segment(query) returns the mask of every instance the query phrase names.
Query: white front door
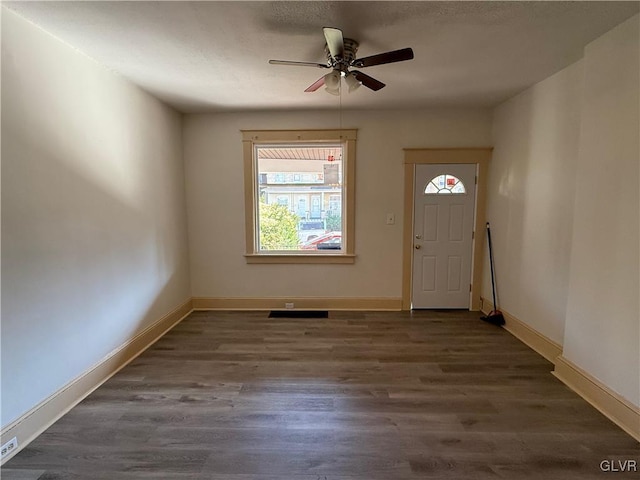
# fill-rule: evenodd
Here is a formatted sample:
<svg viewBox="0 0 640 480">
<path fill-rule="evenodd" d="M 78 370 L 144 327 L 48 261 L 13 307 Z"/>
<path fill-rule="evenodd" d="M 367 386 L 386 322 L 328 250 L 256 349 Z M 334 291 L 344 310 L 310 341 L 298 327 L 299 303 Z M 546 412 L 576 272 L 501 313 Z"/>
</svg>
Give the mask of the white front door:
<svg viewBox="0 0 640 480">
<path fill-rule="evenodd" d="M 413 251 L 412 278 L 412 308 L 469 308 L 472 258 L 472 240 L 475 210 L 475 189 L 476 164 L 416 164 L 414 196 Z"/>
</svg>

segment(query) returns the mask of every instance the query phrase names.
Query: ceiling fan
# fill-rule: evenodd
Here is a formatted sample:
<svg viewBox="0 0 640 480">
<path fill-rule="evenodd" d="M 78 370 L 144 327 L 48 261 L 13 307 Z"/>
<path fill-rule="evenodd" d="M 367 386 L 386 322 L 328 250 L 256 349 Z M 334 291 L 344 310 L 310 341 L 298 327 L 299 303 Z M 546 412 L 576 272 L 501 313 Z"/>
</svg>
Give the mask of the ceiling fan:
<svg viewBox="0 0 640 480">
<path fill-rule="evenodd" d="M 333 70 L 308 87 L 304 92 L 314 92 L 324 85 L 329 93 L 336 95 L 340 95 L 340 88 L 341 78 L 344 77 L 350 92 L 363 85 L 375 92 L 385 87 L 384 83 L 358 70 L 348 70 L 352 68 L 358 69 L 373 66 L 409 60 L 414 58 L 413 49 L 407 48 L 386 52 L 362 58 L 357 58 L 356 53 L 359 45 L 357 41 L 343 37 L 342 31 L 338 28 L 324 27 L 323 31 L 326 40 L 325 51 L 327 58 L 327 63 L 322 63 L 276 60 L 268 60 L 271 65 L 306 66 Z"/>
</svg>

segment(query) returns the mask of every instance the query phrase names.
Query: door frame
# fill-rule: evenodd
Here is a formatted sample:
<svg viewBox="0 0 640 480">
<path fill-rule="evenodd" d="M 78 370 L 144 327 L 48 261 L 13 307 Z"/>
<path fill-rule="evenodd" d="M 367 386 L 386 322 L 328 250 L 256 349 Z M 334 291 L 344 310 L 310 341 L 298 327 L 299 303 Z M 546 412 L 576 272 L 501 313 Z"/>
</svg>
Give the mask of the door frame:
<svg viewBox="0 0 640 480">
<path fill-rule="evenodd" d="M 483 261 L 483 250 L 485 242 L 486 206 L 486 181 L 488 166 L 493 151 L 493 147 L 480 147 L 476 148 L 410 148 L 404 149 L 404 191 L 403 236 L 402 287 L 402 310 L 411 310 L 412 274 L 413 239 L 415 164 L 477 164 L 477 173 L 474 232 L 472 246 L 472 265 L 470 310 L 475 311 L 480 310 Z"/>
</svg>

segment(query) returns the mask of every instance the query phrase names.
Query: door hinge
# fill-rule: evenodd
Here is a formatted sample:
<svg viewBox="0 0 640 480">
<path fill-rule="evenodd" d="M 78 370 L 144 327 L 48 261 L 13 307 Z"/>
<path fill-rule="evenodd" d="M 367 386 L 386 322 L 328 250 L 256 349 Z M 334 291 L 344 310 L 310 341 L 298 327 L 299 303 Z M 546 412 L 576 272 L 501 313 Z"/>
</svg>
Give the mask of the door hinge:
<svg viewBox="0 0 640 480">
<path fill-rule="evenodd" d="M 472 284 L 470 284 L 469 288 L 469 292 L 472 292 Z"/>
<path fill-rule="evenodd" d="M 472 231 L 472 241 L 475 237 L 475 231 Z"/>
<path fill-rule="evenodd" d="M 478 177 L 476 174 L 475 179 L 475 185 L 477 185 L 478 181 Z"/>
</svg>

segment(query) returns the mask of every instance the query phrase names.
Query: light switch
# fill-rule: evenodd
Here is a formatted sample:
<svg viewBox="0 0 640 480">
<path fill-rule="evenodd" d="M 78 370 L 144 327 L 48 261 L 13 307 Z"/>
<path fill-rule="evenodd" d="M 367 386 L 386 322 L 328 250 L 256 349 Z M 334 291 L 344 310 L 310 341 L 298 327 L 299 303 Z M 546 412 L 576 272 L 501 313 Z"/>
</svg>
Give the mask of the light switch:
<svg viewBox="0 0 640 480">
<path fill-rule="evenodd" d="M 391 225 L 395 224 L 395 215 L 392 213 L 387 213 L 386 218 L 386 223 L 387 225 Z"/>
</svg>

